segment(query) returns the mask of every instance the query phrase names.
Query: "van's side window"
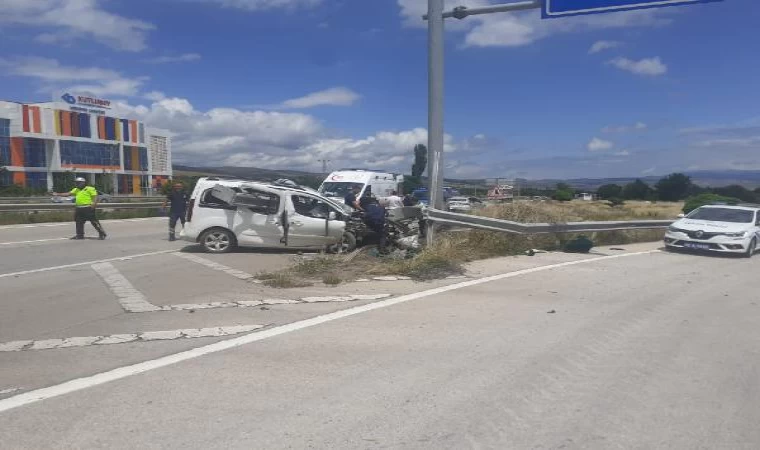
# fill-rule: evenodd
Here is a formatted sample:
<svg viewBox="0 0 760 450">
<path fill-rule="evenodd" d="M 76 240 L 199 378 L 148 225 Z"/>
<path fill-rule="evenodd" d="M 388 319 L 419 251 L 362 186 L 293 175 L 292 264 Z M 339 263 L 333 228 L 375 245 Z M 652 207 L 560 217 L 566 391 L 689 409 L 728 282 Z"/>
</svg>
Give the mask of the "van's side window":
<svg viewBox="0 0 760 450">
<path fill-rule="evenodd" d="M 255 213 L 262 214 L 275 214 L 279 211 L 280 201 L 280 196 L 274 193 L 261 191 L 250 188 L 242 188 L 242 195 L 235 196 L 235 205 L 241 207 L 246 206 Z"/>
<path fill-rule="evenodd" d="M 296 213 L 303 216 L 322 219 L 326 219 L 329 215 L 331 208 L 324 202 L 312 197 L 299 195 L 292 195 L 291 197 Z"/>
<path fill-rule="evenodd" d="M 234 209 L 235 207 L 226 203 L 222 200 L 213 195 L 213 189 L 206 189 L 201 196 L 200 202 L 199 206 L 208 208 L 227 209 Z"/>
</svg>

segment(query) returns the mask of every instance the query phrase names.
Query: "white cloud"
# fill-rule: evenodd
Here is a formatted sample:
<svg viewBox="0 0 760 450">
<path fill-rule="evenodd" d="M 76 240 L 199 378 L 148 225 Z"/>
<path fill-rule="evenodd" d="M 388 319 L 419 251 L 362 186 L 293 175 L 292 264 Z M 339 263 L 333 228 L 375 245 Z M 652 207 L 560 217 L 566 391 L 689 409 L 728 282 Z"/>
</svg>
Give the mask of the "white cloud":
<svg viewBox="0 0 760 450">
<path fill-rule="evenodd" d="M 604 133 L 624 133 L 634 131 L 642 131 L 648 129 L 648 125 L 642 122 L 637 122 L 636 124 L 632 125 L 611 126 L 607 126 L 600 130 Z"/>
<path fill-rule="evenodd" d="M 427 142 L 427 132 L 423 127 L 402 131 L 380 131 L 363 138 L 337 136 L 312 115 L 291 112 L 247 111 L 229 108 L 216 108 L 200 112 L 185 98 L 164 98 L 146 106 L 117 102 L 114 114 L 143 120 L 152 127 L 170 130 L 173 135 L 173 150 L 175 162 L 203 166 L 227 165 L 310 170 L 317 168 L 319 159 L 329 159 L 336 165 L 347 167 L 375 167 L 408 171 L 412 163 L 414 145 Z M 445 151 L 449 154 L 469 149 L 468 141 L 455 141 L 452 136 L 445 135 Z M 472 139 L 476 142 L 487 138 L 483 137 Z"/>
<path fill-rule="evenodd" d="M 702 147 L 715 148 L 737 147 L 742 148 L 751 148 L 760 149 L 760 136 L 751 136 L 753 137 L 712 139 L 697 142 L 695 145 Z"/>
<path fill-rule="evenodd" d="M 619 57 L 609 61 L 610 64 L 618 68 L 638 75 L 653 76 L 658 76 L 667 73 L 668 67 L 661 61 L 660 57 L 646 58 L 637 61 L 622 57 Z"/>
<path fill-rule="evenodd" d="M 590 48 L 588 52 L 590 54 L 595 54 L 601 52 L 605 50 L 611 49 L 619 47 L 621 43 L 617 41 L 612 41 L 602 40 L 594 43 Z"/>
<path fill-rule="evenodd" d="M 0 0 L 0 23 L 50 30 L 37 36 L 35 40 L 45 43 L 68 43 L 81 38 L 93 39 L 112 48 L 125 51 L 143 51 L 146 47 L 147 33 L 155 28 L 152 24 L 140 20 L 132 19 L 110 13 L 101 8 L 99 0 Z"/>
<path fill-rule="evenodd" d="M 620 150 L 622 151 L 615 152 L 614 155 L 617 156 L 629 156 L 630 154 L 631 153 L 627 150 Z"/>
<path fill-rule="evenodd" d="M 188 0 L 192 1 L 219 4 L 224 7 L 240 9 L 250 11 L 257 11 L 277 9 L 295 9 L 305 7 L 312 7 L 321 4 L 323 0 Z"/>
<path fill-rule="evenodd" d="M 587 149 L 591 152 L 596 152 L 603 151 L 611 149 L 614 145 L 612 142 L 600 139 L 601 138 L 594 137 L 587 145 Z"/>
<path fill-rule="evenodd" d="M 194 53 L 188 53 L 175 56 L 164 56 L 152 58 L 144 60 L 144 62 L 155 64 L 165 64 L 170 63 L 189 62 L 198 61 L 202 58 L 200 54 Z"/>
<path fill-rule="evenodd" d="M 562 20 L 542 20 L 538 11 L 472 16 L 462 21 L 452 20 L 446 23 L 447 30 L 465 32 L 464 45 L 474 47 L 511 47 L 527 45 L 555 34 L 591 30 L 631 27 L 647 27 L 664 25 L 671 22 L 665 16 L 667 12 L 648 10 L 620 12 L 593 16 L 568 17 Z M 426 0 L 397 0 L 403 21 L 406 26 L 425 28 L 426 24 L 421 18 L 427 11 Z M 485 0 L 461 0 L 455 4 L 470 7 L 479 7 L 501 2 Z"/>
<path fill-rule="evenodd" d="M 152 91 L 143 95 L 143 98 L 154 101 L 160 101 L 166 99 L 166 95 L 163 92 L 159 91 Z"/>
<path fill-rule="evenodd" d="M 251 108 L 256 108 L 276 110 L 281 109 L 306 109 L 321 106 L 351 106 L 361 98 L 361 95 L 346 87 L 335 87 L 308 94 L 302 97 L 290 99 L 276 105 L 255 105 Z"/>
<path fill-rule="evenodd" d="M 98 96 L 133 96 L 137 94 L 148 77 L 128 78 L 116 71 L 94 67 L 85 67 L 67 66 L 60 64 L 57 60 L 37 57 L 27 57 L 10 60 L 0 59 L 0 68 L 4 68 L 4 74 L 9 75 L 21 76 L 35 79 L 42 83 L 42 90 L 49 91 L 68 89 L 76 92 L 87 93 Z"/>
<path fill-rule="evenodd" d="M 320 106 L 350 106 L 360 99 L 360 95 L 350 89 L 343 87 L 335 87 L 329 89 L 309 94 L 303 97 L 287 100 L 281 105 L 285 109 L 302 109 Z"/>
</svg>

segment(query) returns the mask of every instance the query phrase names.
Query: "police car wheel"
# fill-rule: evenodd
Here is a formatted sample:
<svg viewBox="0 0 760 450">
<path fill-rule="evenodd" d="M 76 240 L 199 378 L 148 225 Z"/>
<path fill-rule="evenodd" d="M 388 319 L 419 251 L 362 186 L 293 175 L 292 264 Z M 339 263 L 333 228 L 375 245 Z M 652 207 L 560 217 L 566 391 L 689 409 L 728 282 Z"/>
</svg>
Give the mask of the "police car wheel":
<svg viewBox="0 0 760 450">
<path fill-rule="evenodd" d="M 235 246 L 235 242 L 234 237 L 230 231 L 223 229 L 210 229 L 202 234 L 200 241 L 205 251 L 212 253 L 226 253 L 231 251 Z"/>
<path fill-rule="evenodd" d="M 745 254 L 744 255 L 745 258 L 752 258 L 756 250 L 757 246 L 757 242 L 756 238 L 753 238 L 750 243 Z"/>
</svg>

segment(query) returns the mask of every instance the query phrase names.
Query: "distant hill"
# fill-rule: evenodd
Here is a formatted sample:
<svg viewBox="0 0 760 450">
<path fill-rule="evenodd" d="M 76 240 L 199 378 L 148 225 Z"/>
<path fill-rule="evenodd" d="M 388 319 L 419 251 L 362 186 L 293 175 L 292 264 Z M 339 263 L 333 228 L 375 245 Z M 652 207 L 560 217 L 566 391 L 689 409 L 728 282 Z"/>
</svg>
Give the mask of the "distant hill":
<svg viewBox="0 0 760 450">
<path fill-rule="evenodd" d="M 319 184 L 324 178 L 324 174 L 282 169 L 284 170 L 263 169 L 252 167 L 196 167 L 180 165 L 174 165 L 174 171 L 181 175 L 217 175 L 264 181 L 270 181 L 282 178 L 287 178 L 307 185 Z M 730 185 L 740 185 L 750 189 L 760 188 L 760 171 L 723 170 L 721 171 L 699 171 L 685 172 L 695 184 L 705 187 L 718 187 Z M 566 183 L 581 191 L 594 191 L 599 187 L 605 184 L 613 184 L 624 185 L 634 181 L 638 178 L 652 186 L 665 175 L 658 176 L 598 178 L 548 179 L 531 180 L 527 179 L 521 179 L 517 180 L 521 187 L 550 188 L 559 183 Z M 486 186 L 485 179 L 447 179 L 445 183 L 460 186 Z"/>
<path fill-rule="evenodd" d="M 727 171 L 701 171 L 683 172 L 691 178 L 693 183 L 703 187 L 719 187 L 731 185 L 740 185 L 750 189 L 760 188 L 760 171 L 725 170 Z M 666 175 L 634 177 L 594 178 L 562 179 L 527 180 L 520 180 L 520 185 L 531 187 L 549 187 L 561 182 L 566 183 L 580 190 L 587 190 L 592 191 L 605 184 L 613 184 L 624 185 L 639 179 L 651 185 L 655 184 Z"/>
</svg>

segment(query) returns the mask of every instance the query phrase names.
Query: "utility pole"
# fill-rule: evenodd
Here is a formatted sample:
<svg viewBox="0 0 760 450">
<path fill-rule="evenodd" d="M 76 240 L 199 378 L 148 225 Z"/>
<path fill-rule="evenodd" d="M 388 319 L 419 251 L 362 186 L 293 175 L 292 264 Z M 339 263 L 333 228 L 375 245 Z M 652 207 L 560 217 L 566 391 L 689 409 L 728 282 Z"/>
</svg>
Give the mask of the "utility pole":
<svg viewBox="0 0 760 450">
<path fill-rule="evenodd" d="M 327 159 L 320 159 L 316 161 L 323 163 L 322 164 L 322 172 L 323 174 L 327 174 L 327 166 L 330 161 L 331 163 L 331 160 Z"/>
<path fill-rule="evenodd" d="M 443 210 L 443 151 L 444 127 L 444 0 L 428 0 L 428 91 L 429 109 L 428 120 L 429 204 L 431 208 Z M 434 241 L 435 225 L 430 221 L 427 232 L 427 242 L 430 246 Z"/>
<path fill-rule="evenodd" d="M 487 14 L 540 8 L 543 0 L 527 0 L 501 5 L 478 8 L 455 7 L 452 11 L 444 13 L 444 0 L 428 0 L 428 13 L 422 18 L 428 21 L 428 98 L 429 102 L 428 117 L 428 134 L 429 196 L 431 208 L 443 210 L 443 183 L 444 179 L 443 166 L 444 122 L 444 18 L 450 18 L 463 19 L 471 15 Z M 427 243 L 431 245 L 434 241 L 434 224 L 429 222 L 427 233 Z"/>
</svg>

